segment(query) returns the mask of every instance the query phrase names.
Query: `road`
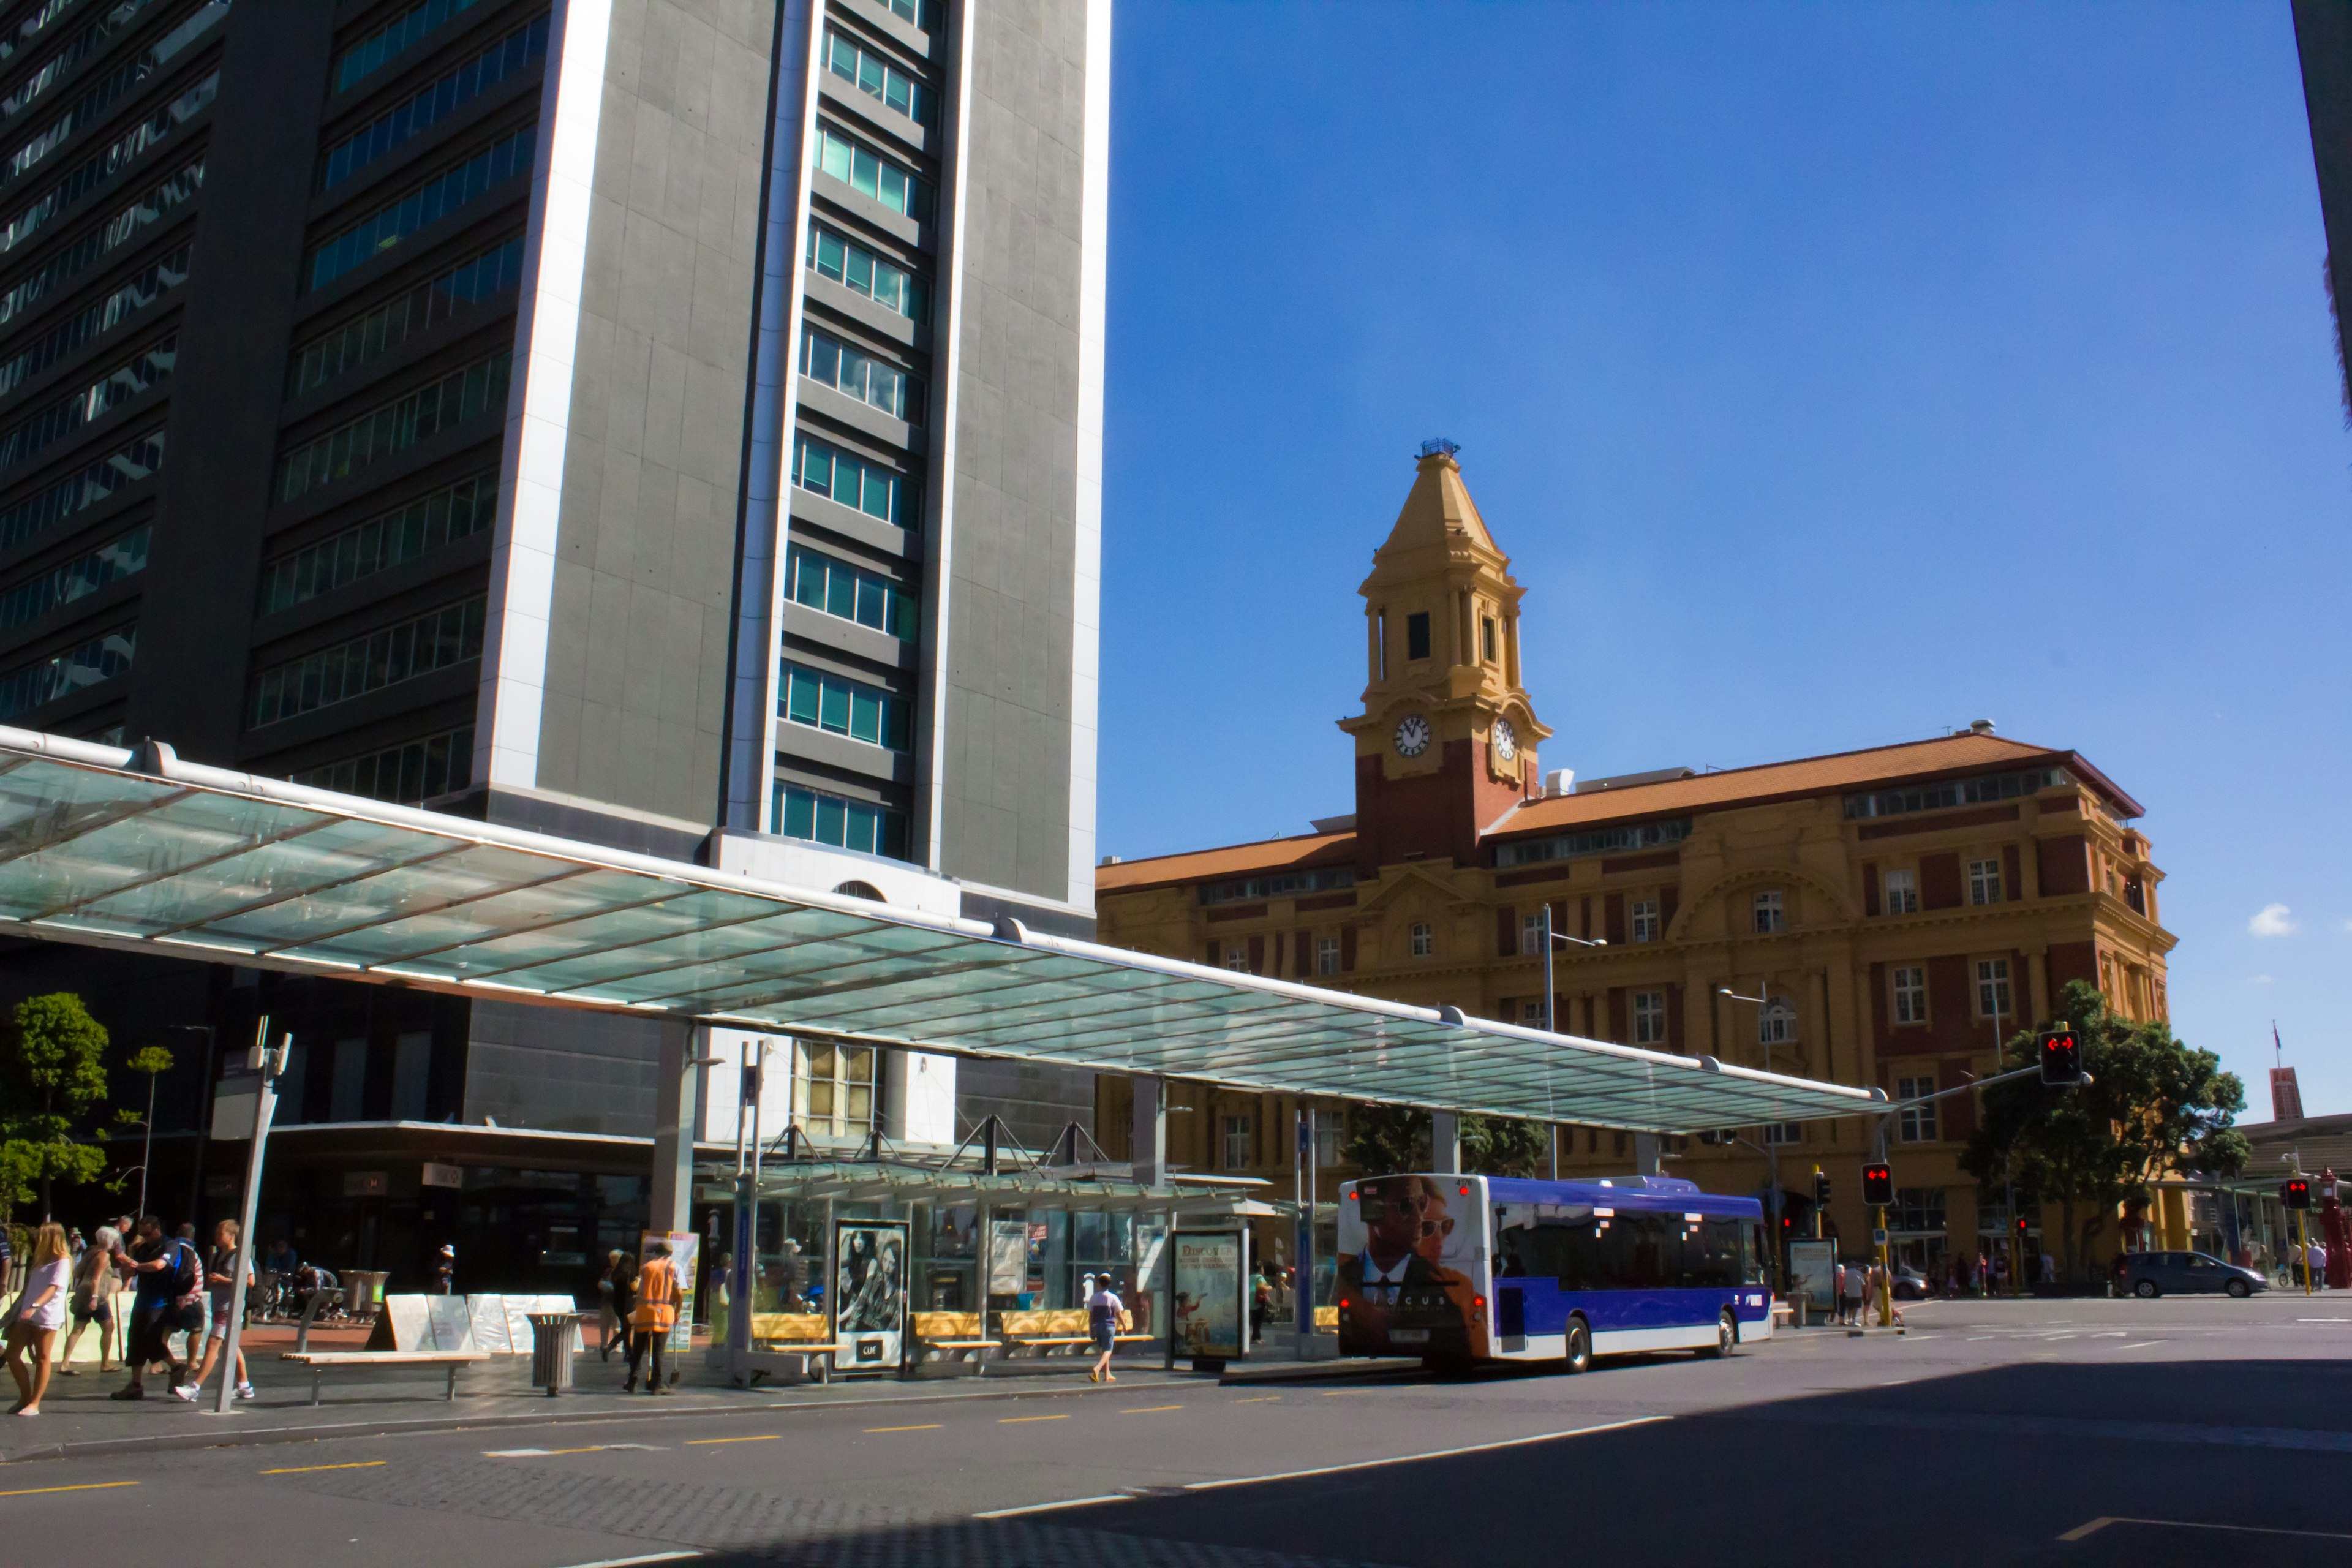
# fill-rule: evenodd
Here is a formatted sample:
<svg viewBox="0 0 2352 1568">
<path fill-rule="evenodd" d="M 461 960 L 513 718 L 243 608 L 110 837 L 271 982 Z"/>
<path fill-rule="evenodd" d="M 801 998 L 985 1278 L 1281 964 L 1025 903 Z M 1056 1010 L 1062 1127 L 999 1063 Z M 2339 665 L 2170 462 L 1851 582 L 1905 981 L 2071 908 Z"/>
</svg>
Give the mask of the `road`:
<svg viewBox="0 0 2352 1568">
<path fill-rule="evenodd" d="M 2352 1563 L 2352 1520 L 2340 1504 L 2352 1436 L 2352 1297 L 1917 1304 L 1908 1335 L 1791 1334 L 1720 1363 L 1660 1355 L 1591 1372 L 1262 1385 L 1041 1390 L 1032 1397 L 748 1411 L 740 1415 L 567 1424 L 25 1463 L 0 1470 L 0 1532 L 9 1562 L 111 1563 L 131 1549 L 190 1567 L 268 1561 L 534 1568 L 691 1557 L 716 1563 L 1322 1567 L 1326 1564 L 1808 1563 L 1868 1549 L 1904 1563 Z"/>
</svg>

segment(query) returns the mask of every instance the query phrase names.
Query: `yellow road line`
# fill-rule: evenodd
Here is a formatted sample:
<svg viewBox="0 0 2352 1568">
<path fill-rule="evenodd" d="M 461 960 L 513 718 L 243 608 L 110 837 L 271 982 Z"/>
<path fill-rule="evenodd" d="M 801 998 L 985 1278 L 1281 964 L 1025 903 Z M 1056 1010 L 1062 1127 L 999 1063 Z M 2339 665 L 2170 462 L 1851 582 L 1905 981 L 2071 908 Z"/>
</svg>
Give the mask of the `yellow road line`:
<svg viewBox="0 0 2352 1568">
<path fill-rule="evenodd" d="M 386 1461 L 359 1462 L 322 1465 L 263 1470 L 258 1474 L 268 1475 L 299 1473 L 365 1468 L 377 1468 L 384 1465 Z"/>
<path fill-rule="evenodd" d="M 137 1486 L 142 1483 L 132 1480 L 125 1480 L 103 1483 L 89 1483 L 5 1491 L 0 1491 L 0 1497 L 9 1497 L 88 1490 Z"/>
<path fill-rule="evenodd" d="M 1372 1389 L 1351 1389 L 1321 1391 L 1320 1397 L 1338 1397 L 1368 1394 L 1379 1391 Z"/>
<path fill-rule="evenodd" d="M 866 1433 L 887 1433 L 938 1429 L 944 1424 L 921 1424 L 919 1425 L 887 1426 L 864 1429 Z"/>
<path fill-rule="evenodd" d="M 1236 1404 L 1279 1402 L 1282 1396 L 1256 1396 L 1233 1401 Z"/>
<path fill-rule="evenodd" d="M 703 1446 L 755 1441 L 780 1440 L 781 1436 L 772 1434 L 688 1440 L 685 1446 Z"/>
<path fill-rule="evenodd" d="M 1066 1419 L 1070 1418 L 1068 1415 L 1048 1415 L 1020 1417 L 1000 1418 L 999 1424 L 1013 1424 Z"/>
<path fill-rule="evenodd" d="M 1153 1413 L 1182 1409 L 1183 1405 L 1180 1404 L 1149 1407 L 1132 1407 L 1122 1410 L 1120 1414 L 1132 1414 Z"/>
</svg>

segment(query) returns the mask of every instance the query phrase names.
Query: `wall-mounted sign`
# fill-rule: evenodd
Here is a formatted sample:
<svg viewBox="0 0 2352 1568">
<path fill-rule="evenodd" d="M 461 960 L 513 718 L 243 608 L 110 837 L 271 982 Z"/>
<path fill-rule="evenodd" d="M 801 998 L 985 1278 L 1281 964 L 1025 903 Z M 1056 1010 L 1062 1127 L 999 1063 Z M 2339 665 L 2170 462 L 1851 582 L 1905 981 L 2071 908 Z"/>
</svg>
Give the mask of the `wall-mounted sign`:
<svg viewBox="0 0 2352 1568">
<path fill-rule="evenodd" d="M 457 1165 L 425 1161 L 422 1169 L 422 1186 L 457 1189 L 462 1187 L 462 1168 Z"/>
<path fill-rule="evenodd" d="M 388 1190 L 388 1173 L 378 1171 L 352 1171 L 342 1173 L 342 1191 L 344 1196 L 374 1197 L 385 1195 Z"/>
</svg>

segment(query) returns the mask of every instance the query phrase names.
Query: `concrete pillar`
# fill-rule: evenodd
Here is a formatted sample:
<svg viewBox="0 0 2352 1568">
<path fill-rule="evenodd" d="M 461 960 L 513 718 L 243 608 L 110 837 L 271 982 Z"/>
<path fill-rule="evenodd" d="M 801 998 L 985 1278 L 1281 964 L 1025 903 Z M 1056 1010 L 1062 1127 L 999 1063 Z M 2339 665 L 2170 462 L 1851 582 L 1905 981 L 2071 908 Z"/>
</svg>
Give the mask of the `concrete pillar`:
<svg viewBox="0 0 2352 1568">
<path fill-rule="evenodd" d="M 1636 1174 L 1646 1176 L 1661 1174 L 1659 1135 L 1654 1132 L 1637 1131 L 1633 1135 L 1633 1143 Z"/>
<path fill-rule="evenodd" d="M 694 1113 L 700 1097 L 694 1058 L 706 1053 L 708 1028 L 685 1023 L 666 1023 L 662 1026 L 656 1075 L 653 1157 L 647 1228 L 658 1231 L 683 1231 L 689 1227 L 694 1150 Z"/>
<path fill-rule="evenodd" d="M 1460 1142 L 1460 1112 L 1452 1110 L 1437 1110 L 1433 1112 L 1432 1136 L 1433 1168 L 1436 1173 L 1449 1174 L 1459 1173 L 1462 1167 Z"/>
<path fill-rule="evenodd" d="M 1146 1185 L 1159 1185 L 1164 1182 L 1166 1166 L 1166 1101 L 1164 1079 L 1153 1075 L 1135 1075 L 1130 1079 L 1133 1096 L 1130 1143 L 1134 1181 Z"/>
</svg>

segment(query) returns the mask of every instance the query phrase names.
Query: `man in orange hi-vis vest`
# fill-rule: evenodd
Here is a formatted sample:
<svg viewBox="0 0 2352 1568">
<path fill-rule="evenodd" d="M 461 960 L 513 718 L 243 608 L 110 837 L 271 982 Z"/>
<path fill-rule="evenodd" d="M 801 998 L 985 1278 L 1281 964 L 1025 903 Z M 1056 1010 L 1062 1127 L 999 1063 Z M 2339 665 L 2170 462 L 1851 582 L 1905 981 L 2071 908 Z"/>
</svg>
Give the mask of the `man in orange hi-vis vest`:
<svg viewBox="0 0 2352 1568">
<path fill-rule="evenodd" d="M 640 1269 L 624 1393 L 633 1393 L 642 1357 L 648 1375 L 646 1394 L 671 1394 L 664 1374 L 667 1344 L 680 1302 L 680 1289 L 667 1243 L 655 1243 Z"/>
</svg>

